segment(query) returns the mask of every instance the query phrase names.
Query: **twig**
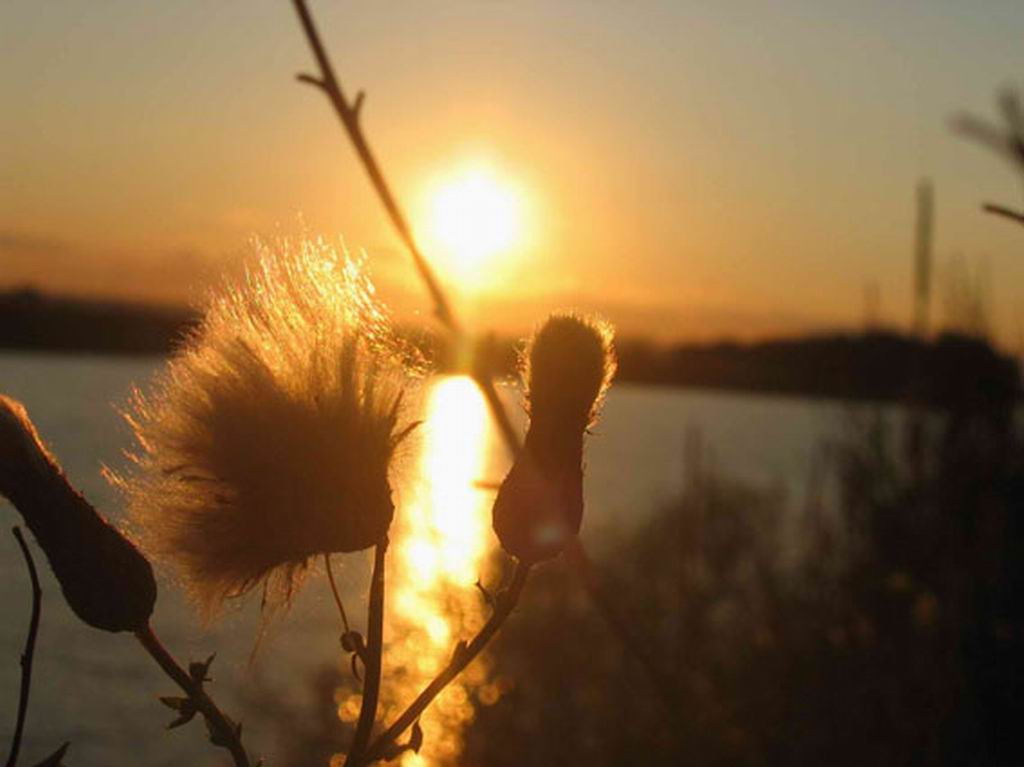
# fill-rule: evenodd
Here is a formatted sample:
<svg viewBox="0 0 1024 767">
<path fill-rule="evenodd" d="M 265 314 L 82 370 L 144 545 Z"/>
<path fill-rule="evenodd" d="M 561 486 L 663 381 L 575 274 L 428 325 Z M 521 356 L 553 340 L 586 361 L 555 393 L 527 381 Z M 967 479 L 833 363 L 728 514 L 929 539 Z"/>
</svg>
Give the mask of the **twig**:
<svg viewBox="0 0 1024 767">
<path fill-rule="evenodd" d="M 429 264 L 417 246 L 410 226 L 388 185 L 362 131 L 359 121 L 360 111 L 365 100 L 362 90 L 357 95 L 354 103 L 350 106 L 335 75 L 312 18 L 304 0 L 292 0 L 321 73 L 319 78 L 306 74 L 297 75 L 297 79 L 323 91 L 333 106 L 401 239 L 411 254 L 415 265 L 430 294 L 439 321 L 452 332 L 459 332 L 460 327 L 441 287 Z"/>
<path fill-rule="evenodd" d="M 496 597 L 494 611 L 486 623 L 468 644 L 460 643 L 449 663 L 406 709 L 369 747 L 359 761 L 359 765 L 367 765 L 386 757 L 389 748 L 406 729 L 413 725 L 430 704 L 486 646 L 509 616 L 517 604 L 528 577 L 530 565 L 520 562 L 516 566 L 511 584 Z"/>
<path fill-rule="evenodd" d="M 416 244 L 412 232 L 369 147 L 359 123 L 359 111 L 363 101 L 363 92 L 359 92 L 353 106 L 348 105 L 304 0 L 292 0 L 321 72 L 320 78 L 300 73 L 298 79 L 323 91 L 334 107 L 401 239 L 408 249 L 433 301 L 436 315 L 451 335 L 453 344 L 465 342 L 466 338 L 430 265 Z M 622 642 L 627 651 L 637 656 L 651 677 L 664 700 L 666 674 L 659 672 L 655 662 L 630 635 L 627 624 L 619 618 L 619 613 L 596 586 L 597 582 L 589 568 L 585 571 L 577 566 L 572 569 L 583 581 L 591 598 Z M 478 348 L 472 376 L 482 392 L 496 422 L 502 439 L 514 459 L 522 448 L 519 436 L 499 396 L 493 380 L 493 366 L 487 349 Z M 444 673 L 421 694 L 414 705 L 423 702 L 415 715 L 402 717 L 370 747 L 367 758 L 379 759 L 387 735 L 391 741 L 413 723 L 423 709 L 450 680 L 446 680 L 434 691 L 434 685 L 443 677 Z M 575 551 L 583 556 L 580 561 L 589 562 L 578 538 L 573 545 Z M 673 716 L 679 709 L 666 701 Z M 503 617 L 493 628 L 492 633 L 499 627 Z"/>
<path fill-rule="evenodd" d="M 31 582 L 32 606 L 28 633 L 24 651 L 21 657 L 21 680 L 16 724 L 7 761 L 5 767 L 15 767 L 19 753 L 28 707 L 34 653 L 41 613 L 41 603 L 42 593 L 35 564 L 19 527 L 14 527 L 12 531 L 24 556 Z"/>
<path fill-rule="evenodd" d="M 518 456 L 522 448 L 518 434 L 498 394 L 490 368 L 481 369 L 478 365 L 473 372 L 473 379 L 482 393 L 491 412 L 507 450 L 513 460 Z"/>
<path fill-rule="evenodd" d="M 983 211 L 1004 217 L 1016 222 L 1016 223 L 1024 225 L 1024 214 L 1001 205 L 991 203 L 987 203 L 982 206 Z"/>
<path fill-rule="evenodd" d="M 996 153 L 1015 160 L 1011 139 L 999 128 L 986 121 L 965 113 L 954 116 L 951 125 L 952 129 L 964 137 L 970 139 Z"/>
<path fill-rule="evenodd" d="M 313 86 L 324 92 L 336 112 L 400 238 L 411 254 L 414 264 L 430 295 L 436 316 L 457 342 L 465 339 L 465 335 L 448 299 L 427 259 L 417 245 L 410 226 L 387 182 L 370 148 L 359 121 L 360 111 L 366 94 L 359 90 L 353 105 L 349 105 L 304 0 L 292 0 L 320 70 L 320 77 L 307 74 L 296 75 L 299 81 Z M 489 367 L 481 369 L 478 365 L 472 375 L 481 389 L 494 416 L 507 447 L 513 455 L 517 454 L 520 446 L 515 430 L 498 396 Z"/>
<path fill-rule="evenodd" d="M 624 647 L 639 662 L 673 722 L 682 710 L 677 681 L 674 677 L 663 670 L 657 660 L 648 650 L 644 640 L 635 636 L 629 621 L 614 605 L 605 593 L 591 560 L 577 536 L 567 544 L 564 555 L 570 568 L 583 585 L 591 600 Z"/>
<path fill-rule="evenodd" d="M 368 614 L 368 649 L 365 661 L 365 680 L 357 725 L 345 764 L 359 764 L 361 755 L 367 747 L 376 717 L 381 681 L 383 645 L 383 624 L 385 585 L 385 558 L 388 542 L 387 538 L 376 545 L 374 565 L 370 590 Z"/>
<path fill-rule="evenodd" d="M 325 567 L 333 597 L 340 614 L 340 615 L 346 635 L 350 632 L 350 627 L 345 609 L 340 596 L 333 573 L 329 553 L 325 553 L 324 556 Z"/>
<path fill-rule="evenodd" d="M 234 723 L 220 710 L 203 688 L 201 681 L 196 681 L 176 660 L 163 645 L 149 625 L 134 634 L 144 648 L 162 669 L 186 694 L 206 720 L 211 732 L 211 737 L 216 737 L 216 744 L 222 745 L 230 751 L 236 767 L 250 767 L 249 758 L 241 742 L 241 726 Z"/>
</svg>

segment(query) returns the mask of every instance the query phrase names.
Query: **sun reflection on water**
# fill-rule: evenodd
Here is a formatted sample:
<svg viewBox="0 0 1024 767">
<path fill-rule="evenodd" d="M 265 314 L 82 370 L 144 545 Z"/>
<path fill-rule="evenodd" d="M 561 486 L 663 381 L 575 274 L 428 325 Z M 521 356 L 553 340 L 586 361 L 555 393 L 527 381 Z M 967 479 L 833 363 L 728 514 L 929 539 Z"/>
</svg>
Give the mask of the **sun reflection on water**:
<svg viewBox="0 0 1024 767">
<path fill-rule="evenodd" d="M 384 667 L 383 718 L 390 722 L 449 660 L 458 640 L 469 637 L 485 621 L 485 605 L 473 583 L 484 576 L 491 544 L 490 521 L 490 494 L 473 487 L 486 470 L 490 422 L 486 404 L 475 384 L 467 376 L 438 380 L 429 392 L 418 460 L 393 527 L 389 559 Z M 405 767 L 448 764 L 459 756 L 462 732 L 474 714 L 469 694 L 487 679 L 487 661 L 484 657 L 473 664 L 445 690 L 420 719 L 425 737 L 421 754 L 406 753 L 401 764 Z"/>
</svg>

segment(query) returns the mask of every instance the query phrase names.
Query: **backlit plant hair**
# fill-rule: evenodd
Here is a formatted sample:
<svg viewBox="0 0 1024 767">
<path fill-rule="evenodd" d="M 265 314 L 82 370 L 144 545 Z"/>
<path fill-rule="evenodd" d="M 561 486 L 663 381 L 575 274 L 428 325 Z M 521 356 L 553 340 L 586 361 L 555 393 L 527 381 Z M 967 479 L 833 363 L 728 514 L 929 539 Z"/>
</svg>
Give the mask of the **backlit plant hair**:
<svg viewBox="0 0 1024 767">
<path fill-rule="evenodd" d="M 595 422 L 616 368 L 611 327 L 605 322 L 572 314 L 554 314 L 535 333 L 523 358 L 524 379 L 530 423 L 523 448 L 500 488 L 493 509 L 494 529 L 506 551 L 523 561 L 534 562 L 556 556 L 579 531 L 583 514 L 583 444 L 585 432 Z"/>
<path fill-rule="evenodd" d="M 478 583 L 492 612 L 471 638 L 458 641 L 447 663 L 387 727 L 376 719 L 381 686 L 387 533 L 394 513 L 389 484 L 390 465 L 397 445 L 412 428 L 402 418 L 402 396 L 411 355 L 397 346 L 360 265 L 319 240 L 262 249 L 262 259 L 244 281 L 215 295 L 203 321 L 147 394 L 136 393 L 128 414 L 139 443 L 130 472 L 113 480 L 123 488 L 149 550 L 177 564 L 194 596 L 208 610 L 259 585 L 289 597 L 311 557 L 322 554 L 345 630 L 340 643 L 364 669 L 358 720 L 343 763 L 360 767 L 420 750 L 424 737 L 419 717 L 490 642 L 516 608 L 534 563 L 562 552 L 630 654 L 640 659 L 660 692 L 666 678 L 602 591 L 577 534 L 582 516 L 582 454 L 584 434 L 595 419 L 614 370 L 610 327 L 575 315 L 555 315 L 538 331 L 526 357 L 531 424 L 524 447 L 495 385 L 492 353 L 478 353 L 470 367 L 507 448 L 516 458 L 495 506 L 495 526 L 506 549 L 518 558 L 510 579 L 494 594 Z M 292 0 L 320 74 L 301 73 L 297 79 L 321 91 L 333 107 L 432 300 L 434 311 L 452 349 L 490 349 L 490 344 L 477 344 L 457 317 L 372 153 L 359 118 L 365 94 L 346 99 L 304 0 Z M 212 743 L 228 750 L 236 767 L 251 767 L 238 724 L 219 709 L 205 689 L 213 656 L 185 668 L 166 650 L 145 618 L 153 606 L 142 601 L 138 620 L 134 611 L 124 624 L 185 695 L 159 698 L 176 715 L 169 727 L 177 727 L 202 714 Z M 374 558 L 368 601 L 366 640 L 350 627 L 330 570 L 330 554 L 372 547 Z M 5 452 L 6 427 L 14 423 L 17 440 L 30 433 L 51 479 L 63 475 L 18 415 L 0 423 L 0 490 L 19 503 L 19 485 L 33 474 Z M 38 587 L 30 553 L 23 547 L 34 588 L 34 608 L 27 646 L 32 647 L 38 620 Z M 31 651 L 24 670 L 17 733 L 25 720 Z M 97 572 L 112 565 L 114 559 L 97 563 Z M 46 761 L 58 762 L 66 745 Z M 97 574 L 85 571 L 83 584 Z"/>
<path fill-rule="evenodd" d="M 210 612 L 228 597 L 242 594 L 260 584 L 275 597 L 288 600 L 309 560 L 316 555 L 362 550 L 384 541 L 394 513 L 388 471 L 395 448 L 411 427 L 401 420 L 405 371 L 400 351 L 360 263 L 319 239 L 261 248 L 260 260 L 240 284 L 227 286 L 214 297 L 200 325 L 147 394 L 136 393 L 129 417 L 141 448 L 132 456 L 137 468 L 122 483 L 146 545 L 154 554 L 177 565 L 196 600 Z"/>
</svg>

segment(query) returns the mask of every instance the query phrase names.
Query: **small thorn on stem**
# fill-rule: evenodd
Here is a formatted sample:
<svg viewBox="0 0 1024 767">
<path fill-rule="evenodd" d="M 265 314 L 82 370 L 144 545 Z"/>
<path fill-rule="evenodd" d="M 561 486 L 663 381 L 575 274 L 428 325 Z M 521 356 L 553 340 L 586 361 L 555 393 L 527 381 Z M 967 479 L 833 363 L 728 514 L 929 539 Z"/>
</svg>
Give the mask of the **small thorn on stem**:
<svg viewBox="0 0 1024 767">
<path fill-rule="evenodd" d="M 1018 223 L 1024 225 L 1024 213 L 1019 212 L 1008 208 L 1004 206 L 991 203 L 986 203 L 981 208 L 986 212 L 1004 217 L 1017 222 Z"/>
<path fill-rule="evenodd" d="M 495 606 L 495 599 L 493 595 L 482 583 L 479 578 L 474 585 L 480 592 L 485 602 L 492 608 Z"/>
<path fill-rule="evenodd" d="M 301 73 L 295 76 L 299 82 L 305 83 L 323 90 L 326 90 L 326 83 L 321 79 L 306 73 Z"/>
</svg>

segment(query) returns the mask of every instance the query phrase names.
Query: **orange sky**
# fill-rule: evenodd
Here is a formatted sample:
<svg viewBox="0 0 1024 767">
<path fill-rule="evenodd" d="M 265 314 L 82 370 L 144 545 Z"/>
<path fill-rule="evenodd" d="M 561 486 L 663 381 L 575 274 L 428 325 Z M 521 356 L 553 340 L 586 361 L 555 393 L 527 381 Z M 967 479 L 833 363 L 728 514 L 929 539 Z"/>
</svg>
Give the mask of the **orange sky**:
<svg viewBox="0 0 1024 767">
<path fill-rule="evenodd" d="M 1021 70 L 1024 6 L 1011 1 L 986 3 L 983 15 L 952 1 L 842 4 L 805 1 L 787 3 L 521 3 L 311 4 L 346 88 L 367 90 L 364 124 L 383 166 L 422 231 L 423 196 L 440 175 L 481 158 L 525 194 L 531 236 L 487 267 L 486 286 L 452 285 L 478 323 L 503 330 L 524 329 L 550 308 L 569 305 L 603 312 L 628 331 L 667 337 L 750 336 L 862 323 L 866 283 L 879 286 L 882 320 L 903 325 L 908 318 L 914 185 L 922 175 L 933 177 L 937 194 L 935 315 L 941 318 L 949 265 L 956 256 L 989 269 L 993 319 L 1003 341 L 1019 345 L 1024 322 L 1024 232 L 977 212 L 983 199 L 1018 204 L 1021 188 L 1007 166 L 949 133 L 949 116 L 962 108 L 990 116 L 995 89 Z M 282 0 L 240 3 L 14 2 L 0 5 L 0 286 L 30 282 L 55 290 L 170 301 L 195 300 L 213 276 L 245 255 L 250 238 L 307 228 L 367 250 L 383 296 L 402 314 L 428 308 L 402 252 L 325 99 L 292 78 L 312 63 L 289 2 Z"/>
</svg>

